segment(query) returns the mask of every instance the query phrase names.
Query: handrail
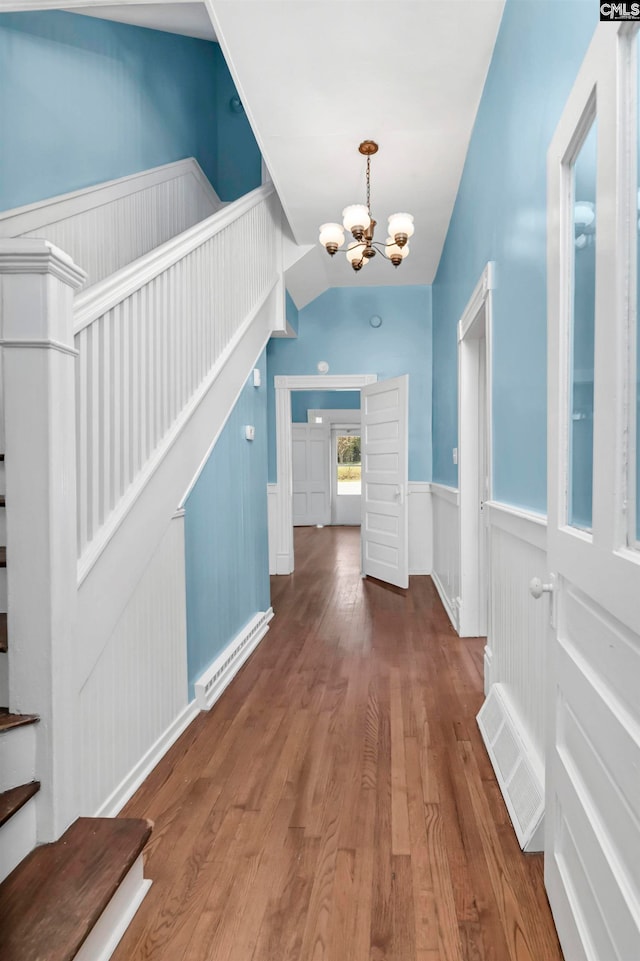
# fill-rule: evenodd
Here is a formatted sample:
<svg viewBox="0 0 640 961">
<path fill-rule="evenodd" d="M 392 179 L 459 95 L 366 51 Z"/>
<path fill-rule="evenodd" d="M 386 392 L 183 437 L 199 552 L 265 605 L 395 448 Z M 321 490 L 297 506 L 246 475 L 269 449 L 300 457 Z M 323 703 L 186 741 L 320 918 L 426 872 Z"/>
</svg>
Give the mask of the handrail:
<svg viewBox="0 0 640 961">
<path fill-rule="evenodd" d="M 221 231 L 272 194 L 274 190 L 273 184 L 265 184 L 226 206 L 209 217 L 139 258 L 76 296 L 74 303 L 74 335 L 79 332 L 198 247 Z"/>
</svg>

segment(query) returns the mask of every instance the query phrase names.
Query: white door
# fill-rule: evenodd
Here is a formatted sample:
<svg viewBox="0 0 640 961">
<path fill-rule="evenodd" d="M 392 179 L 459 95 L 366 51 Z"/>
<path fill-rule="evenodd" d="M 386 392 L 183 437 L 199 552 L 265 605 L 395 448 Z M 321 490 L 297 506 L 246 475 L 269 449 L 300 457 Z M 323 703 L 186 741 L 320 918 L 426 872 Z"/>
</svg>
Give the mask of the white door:
<svg viewBox="0 0 640 961">
<path fill-rule="evenodd" d="M 377 578 L 403 588 L 408 588 L 408 520 L 407 497 L 408 471 L 408 374 L 403 376 L 369 385 L 361 389 L 362 500 L 362 524 L 361 529 L 363 574 Z"/>
<path fill-rule="evenodd" d="M 329 434 L 325 425 L 292 424 L 293 519 L 293 526 L 325 525 L 330 523 Z"/>
<path fill-rule="evenodd" d="M 640 958 L 640 557 L 633 506 L 637 501 L 636 266 L 638 217 L 637 138 L 637 40 L 628 26 L 605 22 L 599 26 L 555 134 L 548 154 L 548 556 L 552 630 L 547 670 L 549 699 L 546 769 L 545 844 L 545 881 L 566 961 L 635 961 Z"/>
</svg>

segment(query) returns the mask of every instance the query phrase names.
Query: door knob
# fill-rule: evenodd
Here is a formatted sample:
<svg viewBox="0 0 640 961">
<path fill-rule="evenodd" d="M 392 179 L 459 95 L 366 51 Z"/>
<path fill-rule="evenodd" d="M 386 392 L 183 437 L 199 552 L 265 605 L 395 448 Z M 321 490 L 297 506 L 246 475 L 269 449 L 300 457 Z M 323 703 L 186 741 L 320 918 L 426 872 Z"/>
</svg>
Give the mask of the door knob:
<svg viewBox="0 0 640 961">
<path fill-rule="evenodd" d="M 542 596 L 543 593 L 553 593 L 554 589 L 553 583 L 543 583 L 542 579 L 538 577 L 531 578 L 529 585 L 529 591 L 533 598 L 538 599 Z"/>
</svg>

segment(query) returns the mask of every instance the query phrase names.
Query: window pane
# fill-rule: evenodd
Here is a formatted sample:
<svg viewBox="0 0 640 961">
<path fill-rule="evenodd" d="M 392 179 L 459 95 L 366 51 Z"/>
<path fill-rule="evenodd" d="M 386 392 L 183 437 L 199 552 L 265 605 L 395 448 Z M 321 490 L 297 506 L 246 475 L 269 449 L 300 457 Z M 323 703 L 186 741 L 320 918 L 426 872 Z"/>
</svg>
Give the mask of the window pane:
<svg viewBox="0 0 640 961">
<path fill-rule="evenodd" d="M 596 125 L 595 120 L 574 164 L 574 260 L 570 363 L 570 400 L 568 520 L 569 525 L 588 530 L 592 527 L 593 452 L 595 289 L 596 233 Z"/>
<path fill-rule="evenodd" d="M 337 436 L 337 495 L 361 495 L 361 439 L 359 435 L 351 434 L 345 434 Z"/>
</svg>

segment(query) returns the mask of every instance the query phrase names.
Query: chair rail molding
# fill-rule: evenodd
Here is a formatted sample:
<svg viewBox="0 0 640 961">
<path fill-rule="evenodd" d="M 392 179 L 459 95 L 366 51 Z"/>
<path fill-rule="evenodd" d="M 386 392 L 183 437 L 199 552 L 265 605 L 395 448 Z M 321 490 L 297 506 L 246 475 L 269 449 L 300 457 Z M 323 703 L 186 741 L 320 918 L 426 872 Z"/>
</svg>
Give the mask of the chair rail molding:
<svg viewBox="0 0 640 961">
<path fill-rule="evenodd" d="M 354 374 L 352 375 L 300 375 L 284 376 L 274 376 L 276 416 L 277 484 L 274 497 L 277 502 L 275 509 L 276 523 L 276 574 L 286 575 L 294 571 L 293 519 L 292 498 L 293 494 L 292 457 L 291 390 L 358 390 L 362 387 L 377 381 L 377 374 Z"/>
</svg>

